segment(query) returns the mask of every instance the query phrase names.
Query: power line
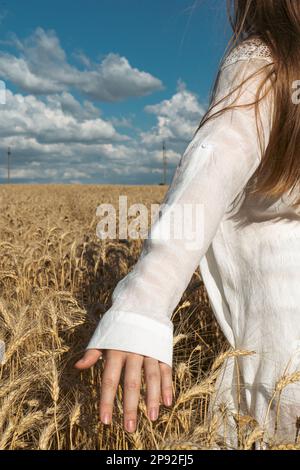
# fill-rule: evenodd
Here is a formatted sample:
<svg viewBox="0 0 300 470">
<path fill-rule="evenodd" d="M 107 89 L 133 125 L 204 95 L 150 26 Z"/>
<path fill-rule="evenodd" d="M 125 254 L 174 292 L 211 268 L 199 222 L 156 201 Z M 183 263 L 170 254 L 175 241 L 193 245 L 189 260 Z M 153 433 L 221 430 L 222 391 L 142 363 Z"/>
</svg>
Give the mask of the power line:
<svg viewBox="0 0 300 470">
<path fill-rule="evenodd" d="M 10 182 L 10 167 L 11 153 L 11 149 L 12 148 L 8 147 L 7 152 L 7 181 L 9 185 Z"/>
</svg>

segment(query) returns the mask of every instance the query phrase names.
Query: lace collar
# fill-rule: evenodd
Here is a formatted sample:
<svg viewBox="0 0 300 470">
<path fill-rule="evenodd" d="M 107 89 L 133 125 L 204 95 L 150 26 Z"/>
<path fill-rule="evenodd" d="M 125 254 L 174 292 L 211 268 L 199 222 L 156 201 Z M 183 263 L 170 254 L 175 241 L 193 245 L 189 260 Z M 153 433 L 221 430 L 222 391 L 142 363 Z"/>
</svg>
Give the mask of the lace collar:
<svg viewBox="0 0 300 470">
<path fill-rule="evenodd" d="M 234 63 L 239 60 L 246 60 L 252 58 L 258 58 L 264 59 L 271 63 L 273 63 L 272 55 L 270 49 L 260 38 L 256 37 L 252 37 L 243 41 L 233 49 L 227 56 L 222 64 L 222 68 L 226 66 Z"/>
</svg>

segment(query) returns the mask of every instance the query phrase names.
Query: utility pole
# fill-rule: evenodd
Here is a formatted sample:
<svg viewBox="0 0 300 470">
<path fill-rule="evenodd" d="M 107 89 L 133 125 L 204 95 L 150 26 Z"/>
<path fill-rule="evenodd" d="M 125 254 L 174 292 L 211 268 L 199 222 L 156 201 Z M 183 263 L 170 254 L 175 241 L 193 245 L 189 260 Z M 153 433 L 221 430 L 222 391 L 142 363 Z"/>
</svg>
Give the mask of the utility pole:
<svg viewBox="0 0 300 470">
<path fill-rule="evenodd" d="M 166 185 L 167 166 L 166 150 L 165 141 L 163 141 L 163 185 Z"/>
<path fill-rule="evenodd" d="M 7 152 L 7 179 L 9 185 L 10 182 L 10 163 L 11 153 L 11 149 L 12 148 L 8 147 Z"/>
</svg>

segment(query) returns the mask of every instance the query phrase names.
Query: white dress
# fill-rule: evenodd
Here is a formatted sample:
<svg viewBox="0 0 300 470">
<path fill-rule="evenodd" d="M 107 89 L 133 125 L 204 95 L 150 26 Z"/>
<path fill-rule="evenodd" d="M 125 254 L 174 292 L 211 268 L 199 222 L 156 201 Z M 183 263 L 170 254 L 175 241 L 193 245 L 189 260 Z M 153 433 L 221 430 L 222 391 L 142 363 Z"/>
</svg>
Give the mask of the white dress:
<svg viewBox="0 0 300 470">
<path fill-rule="evenodd" d="M 284 374 L 290 374 L 300 368 L 300 309 L 300 217 L 291 206 L 292 195 L 262 203 L 262 198 L 246 197 L 243 190 L 260 162 L 261 156 L 253 106 L 245 108 L 235 108 L 221 114 L 204 124 L 190 142 L 181 158 L 163 202 L 166 206 L 152 226 L 136 265 L 117 285 L 112 296 L 112 305 L 102 317 L 86 349 L 114 349 L 133 352 L 155 358 L 172 366 L 173 338 L 173 324 L 170 318 L 198 265 L 216 318 L 232 348 L 255 351 L 253 355 L 228 360 L 224 365 L 224 372 L 219 380 L 216 403 L 226 402 L 230 410 L 237 412 L 236 388 L 237 384 L 236 365 L 239 369 L 239 381 L 242 391 L 240 412 L 253 417 L 272 434 L 276 420 L 276 396 L 267 410 L 277 381 Z M 250 38 L 235 48 L 221 65 L 216 101 L 235 88 L 242 80 L 265 65 L 272 66 L 272 57 L 269 48 L 257 38 Z M 300 413 L 300 385 L 296 382 L 285 387 L 280 395 L 281 412 L 277 419 L 277 435 L 279 439 L 294 440 L 296 432 L 296 418 Z M 186 205 L 195 209 L 201 223 L 194 231 L 189 220 L 184 219 L 185 229 L 182 237 L 168 236 L 169 214 Z M 221 109 L 238 96 L 236 104 L 252 103 L 261 77 L 256 76 L 243 85 L 237 96 L 236 91 L 215 109 Z M 270 92 L 260 103 L 259 107 L 266 147 L 270 131 L 273 98 Z M 238 204 L 232 205 L 238 195 Z"/>
</svg>

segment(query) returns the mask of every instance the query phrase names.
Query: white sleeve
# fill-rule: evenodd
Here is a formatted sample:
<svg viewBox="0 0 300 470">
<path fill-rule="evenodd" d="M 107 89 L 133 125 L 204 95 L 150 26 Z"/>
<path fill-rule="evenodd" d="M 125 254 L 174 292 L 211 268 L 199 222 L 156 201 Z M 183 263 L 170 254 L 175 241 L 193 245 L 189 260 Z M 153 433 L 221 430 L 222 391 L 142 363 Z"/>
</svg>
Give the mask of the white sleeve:
<svg viewBox="0 0 300 470">
<path fill-rule="evenodd" d="M 226 211 L 234 199 L 243 189 L 260 162 L 261 156 L 253 106 L 245 108 L 235 108 L 222 113 L 203 125 L 190 142 L 181 158 L 162 204 L 161 214 L 154 222 L 144 243 L 140 256 L 134 267 L 116 286 L 112 296 L 112 305 L 102 317 L 86 349 L 94 348 L 123 350 L 151 357 L 172 366 L 173 348 L 173 325 L 171 317 L 202 257 L 206 252 Z M 235 62 L 222 68 L 215 102 L 232 90 L 243 80 L 265 64 L 264 59 L 252 59 Z M 236 92 L 213 110 L 221 109 L 237 97 L 235 104 L 253 103 L 259 81 L 263 76 L 259 75 L 251 79 Z M 264 128 L 266 143 L 269 135 L 269 95 L 260 102 L 259 110 Z M 172 231 L 170 213 L 179 214 L 182 208 L 180 223 L 183 237 Z"/>
</svg>

